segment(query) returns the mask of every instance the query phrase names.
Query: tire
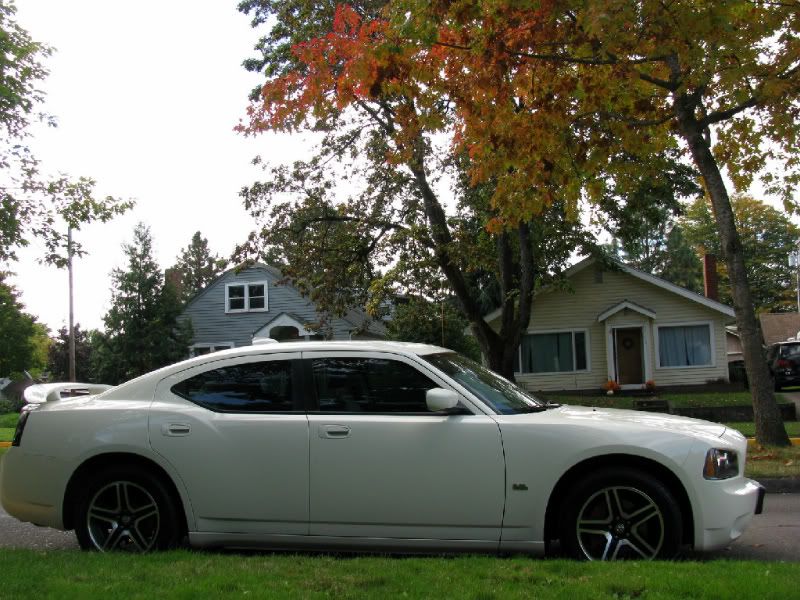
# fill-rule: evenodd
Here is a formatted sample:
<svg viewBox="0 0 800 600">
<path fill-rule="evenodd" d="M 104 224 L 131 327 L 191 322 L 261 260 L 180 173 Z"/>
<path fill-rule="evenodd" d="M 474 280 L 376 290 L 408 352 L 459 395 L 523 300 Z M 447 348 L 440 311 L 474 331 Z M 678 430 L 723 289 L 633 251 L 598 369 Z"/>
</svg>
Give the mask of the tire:
<svg viewBox="0 0 800 600">
<path fill-rule="evenodd" d="M 678 504 L 669 490 L 657 479 L 635 468 L 606 468 L 590 474 L 574 486 L 567 495 L 561 514 L 560 531 L 562 546 L 570 556 L 580 560 L 619 560 L 630 559 L 645 560 L 673 558 L 680 550 L 682 539 L 682 519 Z"/>
<path fill-rule="evenodd" d="M 92 551 L 119 551 L 142 553 L 176 547 L 181 538 L 180 515 L 167 488 L 161 480 L 143 468 L 132 466 L 106 468 L 92 476 L 75 506 L 75 532 L 81 549 Z"/>
</svg>

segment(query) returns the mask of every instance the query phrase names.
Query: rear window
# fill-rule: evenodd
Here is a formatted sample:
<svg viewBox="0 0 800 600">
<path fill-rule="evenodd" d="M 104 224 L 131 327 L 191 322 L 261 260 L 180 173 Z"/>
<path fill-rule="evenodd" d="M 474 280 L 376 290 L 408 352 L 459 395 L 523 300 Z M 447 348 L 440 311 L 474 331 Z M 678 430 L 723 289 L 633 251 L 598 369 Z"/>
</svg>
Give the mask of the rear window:
<svg viewBox="0 0 800 600">
<path fill-rule="evenodd" d="M 800 344 L 786 344 L 780 346 L 780 356 L 783 358 L 787 358 L 796 359 L 800 358 Z"/>
</svg>

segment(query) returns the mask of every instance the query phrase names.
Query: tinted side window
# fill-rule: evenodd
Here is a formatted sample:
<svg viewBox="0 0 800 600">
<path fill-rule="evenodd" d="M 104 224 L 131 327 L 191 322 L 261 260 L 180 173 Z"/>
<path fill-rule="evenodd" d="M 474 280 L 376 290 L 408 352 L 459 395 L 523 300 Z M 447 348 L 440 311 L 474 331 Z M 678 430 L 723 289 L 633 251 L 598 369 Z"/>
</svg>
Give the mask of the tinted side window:
<svg viewBox="0 0 800 600">
<path fill-rule="evenodd" d="M 320 411 L 333 412 L 406 413 L 428 413 L 425 397 L 426 390 L 439 386 L 412 367 L 402 362 L 373 358 L 346 358 L 324 358 L 311 360 Z"/>
<path fill-rule="evenodd" d="M 294 411 L 292 388 L 292 370 L 290 361 L 269 361 L 228 366 L 200 373 L 171 387 L 172 392 L 197 404 L 215 411 L 226 412 L 283 412 Z"/>
</svg>

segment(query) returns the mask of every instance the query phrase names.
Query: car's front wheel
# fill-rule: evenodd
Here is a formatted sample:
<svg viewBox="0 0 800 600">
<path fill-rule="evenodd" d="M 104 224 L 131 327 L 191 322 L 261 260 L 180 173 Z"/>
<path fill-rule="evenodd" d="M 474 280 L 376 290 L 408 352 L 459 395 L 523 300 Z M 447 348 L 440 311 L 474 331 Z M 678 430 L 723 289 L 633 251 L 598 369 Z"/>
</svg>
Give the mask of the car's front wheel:
<svg viewBox="0 0 800 600">
<path fill-rule="evenodd" d="M 105 469 L 92 477 L 76 505 L 75 528 L 77 539 L 82 549 L 97 551 L 123 551 L 141 553 L 175 546 L 179 540 L 178 514 L 171 496 L 160 479 L 143 469 L 131 466 Z"/>
<path fill-rule="evenodd" d="M 604 560 L 673 558 L 680 548 L 682 527 L 681 515 L 675 498 L 661 482 L 648 474 L 632 468 L 607 468 L 591 474 L 574 486 L 567 496 L 561 516 L 560 532 L 562 544 L 569 555 L 582 560 Z"/>
</svg>

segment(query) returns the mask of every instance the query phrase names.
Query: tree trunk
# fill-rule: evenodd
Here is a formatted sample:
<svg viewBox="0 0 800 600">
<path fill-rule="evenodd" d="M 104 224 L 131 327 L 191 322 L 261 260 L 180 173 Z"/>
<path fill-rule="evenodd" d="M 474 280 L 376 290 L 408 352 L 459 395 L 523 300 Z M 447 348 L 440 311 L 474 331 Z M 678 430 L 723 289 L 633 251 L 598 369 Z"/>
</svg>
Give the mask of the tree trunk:
<svg viewBox="0 0 800 600">
<path fill-rule="evenodd" d="M 72 228 L 68 227 L 67 255 L 68 282 L 69 294 L 69 326 L 68 349 L 68 380 L 71 382 L 76 382 L 76 350 L 74 320 L 74 301 L 73 278 L 73 257 L 72 234 Z"/>
<path fill-rule="evenodd" d="M 715 159 L 703 135 L 701 125 L 695 117 L 694 104 L 690 98 L 684 94 L 675 98 L 675 107 L 680 133 L 688 145 L 695 164 L 704 179 L 707 192 L 711 200 L 724 258 L 727 264 L 738 331 L 742 344 L 744 359 L 753 399 L 756 439 L 761 445 L 788 446 L 789 441 L 774 394 L 774 384 L 763 353 L 761 336 L 755 313 L 747 277 L 742 249 L 727 191 Z"/>
<path fill-rule="evenodd" d="M 521 339 L 522 331 L 528 324 L 531 312 L 534 274 L 532 254 L 527 223 L 522 223 L 517 231 L 520 244 L 520 254 L 519 273 L 515 273 L 515 268 L 511 253 L 508 233 L 500 234 L 497 245 L 498 266 L 503 298 L 500 333 L 493 330 L 485 320 L 461 268 L 453 261 L 449 249 L 453 242 L 444 211 L 428 181 L 420 159 L 409 166 L 422 197 L 438 264 L 450 284 L 462 312 L 470 323 L 470 328 L 477 341 L 489 368 L 514 382 L 514 359 Z M 519 289 L 514 288 L 514 274 L 519 274 Z"/>
</svg>

